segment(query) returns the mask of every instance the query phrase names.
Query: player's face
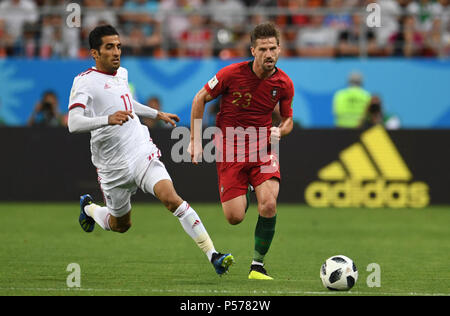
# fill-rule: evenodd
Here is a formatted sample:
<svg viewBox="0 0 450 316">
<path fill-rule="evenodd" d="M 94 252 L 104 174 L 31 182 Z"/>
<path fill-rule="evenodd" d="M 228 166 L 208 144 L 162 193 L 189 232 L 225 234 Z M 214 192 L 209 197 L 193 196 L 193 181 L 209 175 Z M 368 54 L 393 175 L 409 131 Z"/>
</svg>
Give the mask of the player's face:
<svg viewBox="0 0 450 316">
<path fill-rule="evenodd" d="M 279 57 L 280 52 L 280 48 L 275 37 L 270 37 L 272 38 L 257 39 L 254 47 L 251 47 L 251 51 L 254 58 L 254 62 L 257 68 L 261 68 L 265 73 L 270 72 L 274 70 L 276 64 Z"/>
<path fill-rule="evenodd" d="M 93 55 L 96 62 L 96 66 L 102 70 L 108 72 L 113 72 L 117 70 L 120 66 L 121 46 L 120 39 L 118 35 L 110 35 L 102 37 L 102 44 L 99 50 L 93 50 Z"/>
</svg>

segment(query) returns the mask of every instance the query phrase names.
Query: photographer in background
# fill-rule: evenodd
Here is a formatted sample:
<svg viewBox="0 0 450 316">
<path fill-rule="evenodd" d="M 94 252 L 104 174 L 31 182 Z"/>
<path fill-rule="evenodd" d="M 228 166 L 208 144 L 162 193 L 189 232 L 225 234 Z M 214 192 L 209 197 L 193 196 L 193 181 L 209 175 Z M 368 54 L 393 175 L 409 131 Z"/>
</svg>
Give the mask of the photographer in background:
<svg viewBox="0 0 450 316">
<path fill-rule="evenodd" d="M 47 126 L 51 127 L 64 126 L 63 120 L 63 116 L 59 113 L 58 106 L 58 100 L 56 94 L 52 91 L 44 91 L 42 98 L 36 105 L 30 117 L 28 122 L 28 126 Z"/>
<path fill-rule="evenodd" d="M 360 128 L 365 129 L 369 128 L 377 124 L 381 124 L 387 129 L 396 129 L 400 128 L 400 121 L 398 117 L 393 115 L 388 115 L 383 112 L 381 98 L 374 94 L 371 98 L 365 114 L 360 124 Z"/>
<path fill-rule="evenodd" d="M 335 126 L 338 128 L 358 128 L 362 119 L 365 115 L 371 97 L 370 93 L 363 88 L 363 75 L 357 71 L 350 72 L 348 79 L 348 86 L 335 92 L 332 103 L 332 111 L 334 118 Z"/>
</svg>

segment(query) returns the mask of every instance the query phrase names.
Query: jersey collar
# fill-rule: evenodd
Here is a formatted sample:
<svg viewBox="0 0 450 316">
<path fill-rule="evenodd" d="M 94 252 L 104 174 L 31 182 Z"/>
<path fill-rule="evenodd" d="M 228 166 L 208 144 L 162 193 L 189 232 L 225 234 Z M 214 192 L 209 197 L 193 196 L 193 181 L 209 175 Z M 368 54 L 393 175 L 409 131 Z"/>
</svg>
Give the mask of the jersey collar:
<svg viewBox="0 0 450 316">
<path fill-rule="evenodd" d="M 250 70 L 258 79 L 263 80 L 265 80 L 260 78 L 259 78 L 253 70 L 253 63 L 254 61 L 252 60 L 248 62 L 248 67 L 249 65 Z M 275 70 L 272 75 L 267 78 L 264 79 L 268 79 L 272 77 L 278 72 L 278 69 L 275 65 Z"/>
<path fill-rule="evenodd" d="M 114 76 L 117 74 L 117 70 L 113 73 L 112 74 L 110 73 L 104 72 L 97 69 L 95 68 L 97 67 L 91 67 L 91 70 L 107 75 Z"/>
</svg>

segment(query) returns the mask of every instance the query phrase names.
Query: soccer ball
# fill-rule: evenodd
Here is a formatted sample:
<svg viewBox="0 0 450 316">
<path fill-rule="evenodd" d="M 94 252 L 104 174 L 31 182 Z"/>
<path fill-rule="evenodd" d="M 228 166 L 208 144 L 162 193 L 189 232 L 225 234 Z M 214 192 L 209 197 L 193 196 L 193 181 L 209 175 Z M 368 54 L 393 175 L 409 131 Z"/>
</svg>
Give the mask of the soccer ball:
<svg viewBox="0 0 450 316">
<path fill-rule="evenodd" d="M 342 255 L 337 255 L 327 259 L 320 269 L 320 277 L 324 286 L 330 290 L 348 290 L 352 288 L 356 282 L 358 277 L 358 272 L 356 267 L 352 259 Z"/>
</svg>

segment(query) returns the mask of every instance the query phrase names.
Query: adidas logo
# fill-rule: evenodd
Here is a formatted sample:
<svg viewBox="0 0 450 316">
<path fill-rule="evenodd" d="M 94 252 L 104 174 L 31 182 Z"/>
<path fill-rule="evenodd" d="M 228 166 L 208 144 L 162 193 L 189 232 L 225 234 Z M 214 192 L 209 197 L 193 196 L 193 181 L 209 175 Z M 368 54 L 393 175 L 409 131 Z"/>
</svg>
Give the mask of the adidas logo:
<svg viewBox="0 0 450 316">
<path fill-rule="evenodd" d="M 318 171 L 319 181 L 315 181 L 309 184 L 305 191 L 305 199 L 308 205 L 315 207 L 326 207 L 330 206 L 341 207 L 391 207 L 395 208 L 406 207 L 426 207 L 430 201 L 428 185 L 424 182 L 412 181 L 413 176 L 385 129 L 381 126 L 375 126 L 361 134 L 360 141 L 342 150 L 339 155 L 339 159 L 330 163 Z"/>
<path fill-rule="evenodd" d="M 199 220 L 195 220 L 195 221 L 192 226 L 192 229 L 194 229 L 194 227 L 200 224 L 200 221 Z"/>
</svg>

